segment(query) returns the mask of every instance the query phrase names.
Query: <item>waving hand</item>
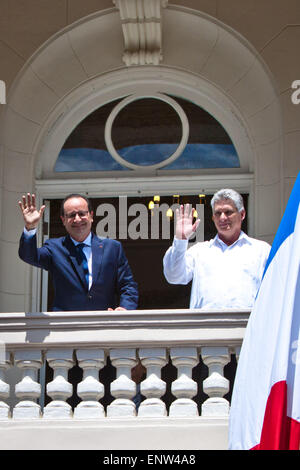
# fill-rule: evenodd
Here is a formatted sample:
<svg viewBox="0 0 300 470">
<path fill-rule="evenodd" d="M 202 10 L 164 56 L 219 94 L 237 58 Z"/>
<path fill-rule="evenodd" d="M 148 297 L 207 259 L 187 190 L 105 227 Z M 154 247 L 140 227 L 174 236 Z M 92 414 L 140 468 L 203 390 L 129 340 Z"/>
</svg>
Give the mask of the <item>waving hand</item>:
<svg viewBox="0 0 300 470">
<path fill-rule="evenodd" d="M 179 209 L 176 209 L 176 224 L 175 235 L 177 239 L 189 239 L 196 230 L 200 222 L 200 218 L 193 222 L 193 216 L 196 209 L 190 208 L 190 204 L 185 205 L 181 205 Z"/>
<path fill-rule="evenodd" d="M 34 194 L 27 193 L 27 198 L 24 194 L 22 197 L 22 201 L 18 201 L 19 206 L 21 210 L 24 220 L 25 224 L 25 228 L 28 230 L 36 228 L 38 226 L 39 222 L 43 215 L 45 209 L 45 205 L 42 205 L 40 209 L 36 209 L 36 199 Z"/>
</svg>

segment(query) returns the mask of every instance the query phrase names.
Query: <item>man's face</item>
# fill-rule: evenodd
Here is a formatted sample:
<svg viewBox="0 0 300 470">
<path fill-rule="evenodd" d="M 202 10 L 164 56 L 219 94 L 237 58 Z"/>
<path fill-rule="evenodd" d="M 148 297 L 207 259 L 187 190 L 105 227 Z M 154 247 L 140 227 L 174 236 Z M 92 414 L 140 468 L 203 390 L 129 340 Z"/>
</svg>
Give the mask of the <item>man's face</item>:
<svg viewBox="0 0 300 470">
<path fill-rule="evenodd" d="M 88 203 L 82 198 L 78 197 L 74 197 L 67 200 L 64 205 L 64 216 L 61 216 L 61 219 L 67 231 L 72 238 L 81 243 L 90 233 L 93 220 L 93 212 L 89 212 L 88 207 Z"/>
<path fill-rule="evenodd" d="M 240 213 L 236 208 L 234 203 L 231 200 L 227 199 L 215 203 L 214 208 L 213 216 L 212 218 L 214 222 L 220 238 L 222 240 L 229 245 L 235 242 L 238 238 L 240 234 L 242 222 L 245 217 L 245 212 L 244 208 Z"/>
</svg>

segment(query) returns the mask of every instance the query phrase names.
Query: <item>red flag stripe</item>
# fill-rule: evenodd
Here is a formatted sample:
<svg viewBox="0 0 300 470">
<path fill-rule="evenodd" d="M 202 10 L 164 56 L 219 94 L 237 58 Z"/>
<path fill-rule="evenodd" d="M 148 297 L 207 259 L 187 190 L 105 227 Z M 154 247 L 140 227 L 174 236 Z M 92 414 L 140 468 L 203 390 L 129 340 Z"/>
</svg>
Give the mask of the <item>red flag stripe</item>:
<svg viewBox="0 0 300 470">
<path fill-rule="evenodd" d="M 254 450 L 299 450 L 300 440 L 300 422 L 297 421 L 287 416 L 287 383 L 284 381 L 280 381 L 273 385 L 267 401 L 262 430 L 260 443 L 251 449 Z"/>
</svg>

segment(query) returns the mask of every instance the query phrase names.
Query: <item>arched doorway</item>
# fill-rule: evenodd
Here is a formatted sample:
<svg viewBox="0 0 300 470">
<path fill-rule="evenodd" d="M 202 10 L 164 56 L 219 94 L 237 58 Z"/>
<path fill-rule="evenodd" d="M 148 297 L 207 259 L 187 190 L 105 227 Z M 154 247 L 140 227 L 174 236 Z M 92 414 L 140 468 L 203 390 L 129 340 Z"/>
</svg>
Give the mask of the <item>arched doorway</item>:
<svg viewBox="0 0 300 470">
<path fill-rule="evenodd" d="M 116 99 L 101 106 L 88 115 L 78 124 L 67 138 L 54 165 L 55 176 L 76 179 L 78 173 L 85 187 L 85 195 L 90 192 L 88 175 L 93 171 L 99 186 L 98 192 L 91 199 L 94 210 L 93 230 L 100 236 L 115 238 L 121 241 L 139 287 L 139 309 L 189 308 L 190 286 L 170 286 L 163 276 L 162 265 L 163 256 L 172 242 L 174 234 L 175 205 L 189 203 L 200 212 L 201 226 L 197 233 L 197 240 L 207 240 L 215 237 L 215 229 L 211 219 L 210 195 L 205 187 L 193 193 L 186 188 L 183 195 L 178 186 L 178 176 L 188 178 L 198 176 L 200 171 L 218 170 L 221 176 L 226 172 L 239 175 L 248 168 L 247 159 L 241 160 L 229 136 L 223 127 L 214 117 L 191 101 L 175 96 L 158 93 L 146 96 L 135 93 L 125 98 Z M 64 236 L 65 232 L 59 217 L 61 199 L 50 199 L 48 203 L 49 221 L 47 236 L 52 237 Z M 145 186 L 160 178 L 160 173 L 174 180 L 168 191 L 162 183 L 157 195 L 145 194 Z M 119 185 L 124 177 L 133 182 L 128 193 L 119 197 Z M 104 193 L 101 188 L 102 180 L 111 177 L 111 197 Z M 141 185 L 142 191 L 136 189 L 136 178 L 134 173 L 143 174 L 145 183 Z M 47 310 L 51 310 L 52 291 L 50 290 L 47 302 L 43 297 L 42 304 Z M 247 210 L 248 194 L 244 194 L 245 206 Z M 243 228 L 247 231 L 247 220 Z M 44 295 L 48 290 L 44 287 Z"/>
<path fill-rule="evenodd" d="M 179 7 L 168 6 L 164 11 L 164 42 L 163 61 L 158 66 L 137 66 L 125 67 L 122 61 L 123 46 L 118 14 L 112 10 L 93 15 L 75 23 L 48 40 L 27 63 L 11 89 L 7 107 L 3 116 L 3 153 L 8 160 L 17 151 L 28 164 L 25 171 L 15 175 L 19 185 L 11 183 L 2 188 L 3 199 L 14 205 L 21 191 L 37 191 L 39 199 L 57 199 L 74 190 L 88 192 L 90 196 L 112 197 L 117 195 L 140 196 L 182 194 L 199 194 L 200 189 L 208 195 L 223 186 L 232 186 L 241 192 L 249 194 L 249 233 L 258 236 L 270 236 L 274 233 L 279 215 L 272 209 L 281 198 L 277 180 L 266 187 L 260 181 L 260 168 L 263 162 L 264 172 L 280 168 L 281 131 L 280 110 L 272 79 L 262 60 L 246 41 L 225 25 L 203 14 Z M 133 170 L 135 175 L 102 177 L 93 173 L 59 174 L 54 171 L 56 160 L 66 140 L 76 126 L 89 114 L 104 104 L 135 94 L 149 96 L 160 93 L 190 101 L 208 112 L 223 126 L 234 145 L 241 163 L 240 168 L 220 169 L 203 168 L 189 174 L 180 169 L 177 174 L 169 175 L 163 169 Z M 9 261 L 12 276 L 1 287 L 9 293 L 6 310 L 38 310 L 40 306 L 40 274 L 18 263 L 16 255 L 16 246 L 22 223 L 9 216 L 9 204 L 3 204 L 2 218 L 6 221 L 2 226 L 3 273 Z M 267 220 L 263 215 L 266 210 L 274 215 Z M 176 29 L 175 24 L 179 24 L 181 33 Z M 7 170 L 6 166 L 3 176 L 5 181 Z"/>
</svg>

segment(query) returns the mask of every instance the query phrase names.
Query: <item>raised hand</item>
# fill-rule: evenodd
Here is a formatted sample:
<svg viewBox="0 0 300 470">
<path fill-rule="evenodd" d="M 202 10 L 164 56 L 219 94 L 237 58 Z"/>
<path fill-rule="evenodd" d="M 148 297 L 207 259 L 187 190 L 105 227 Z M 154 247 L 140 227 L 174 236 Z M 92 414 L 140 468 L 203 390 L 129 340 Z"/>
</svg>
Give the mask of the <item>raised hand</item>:
<svg viewBox="0 0 300 470">
<path fill-rule="evenodd" d="M 43 215 L 45 209 L 45 205 L 42 205 L 39 211 L 36 207 L 36 199 L 34 194 L 27 193 L 27 198 L 24 194 L 22 197 L 22 201 L 18 201 L 19 206 L 21 210 L 24 220 L 26 229 L 29 230 L 36 228 L 38 226 L 39 222 Z"/>
<path fill-rule="evenodd" d="M 175 235 L 177 239 L 189 239 L 196 230 L 200 222 L 200 218 L 193 222 L 193 217 L 195 210 L 194 208 L 190 208 L 190 204 L 185 205 L 181 205 L 176 211 L 176 222 Z"/>
</svg>

